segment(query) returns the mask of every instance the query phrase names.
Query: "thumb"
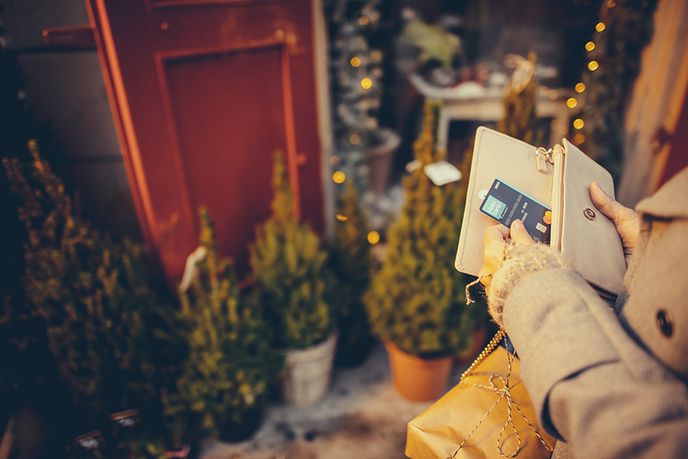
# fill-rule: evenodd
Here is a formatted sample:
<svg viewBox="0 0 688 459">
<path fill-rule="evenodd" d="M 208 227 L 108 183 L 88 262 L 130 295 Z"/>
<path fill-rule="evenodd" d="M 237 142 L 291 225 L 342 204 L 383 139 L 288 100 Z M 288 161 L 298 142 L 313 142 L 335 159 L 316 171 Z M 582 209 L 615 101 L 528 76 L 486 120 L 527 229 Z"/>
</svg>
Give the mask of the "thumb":
<svg viewBox="0 0 688 459">
<path fill-rule="evenodd" d="M 512 242 L 516 245 L 529 245 L 534 243 L 533 239 L 531 238 L 521 220 L 514 220 L 511 225 L 510 231 L 511 237 Z"/>
<path fill-rule="evenodd" d="M 601 188 L 597 182 L 592 182 L 589 188 L 589 191 L 591 199 L 596 208 L 602 212 L 607 217 L 618 224 L 630 209 L 625 207 L 612 198 Z"/>
</svg>

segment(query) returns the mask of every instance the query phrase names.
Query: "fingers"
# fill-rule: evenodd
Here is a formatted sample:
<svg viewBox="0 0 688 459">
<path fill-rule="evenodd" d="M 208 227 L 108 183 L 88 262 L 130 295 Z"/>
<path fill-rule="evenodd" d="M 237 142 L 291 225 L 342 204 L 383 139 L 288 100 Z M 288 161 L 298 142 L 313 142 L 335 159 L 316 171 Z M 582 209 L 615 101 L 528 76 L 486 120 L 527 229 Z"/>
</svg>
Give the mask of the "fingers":
<svg viewBox="0 0 688 459">
<path fill-rule="evenodd" d="M 617 223 L 629 213 L 634 211 L 625 207 L 613 199 L 601 188 L 597 182 L 592 182 L 589 188 L 590 197 L 593 203 L 603 214 L 616 223 Z"/>
<path fill-rule="evenodd" d="M 483 234 L 484 238 L 483 266 L 479 273 L 479 277 L 483 285 L 488 288 L 490 279 L 490 275 L 494 273 L 500 266 L 504 258 L 504 253 L 507 245 L 506 240 L 509 234 L 509 229 L 503 225 L 494 225 L 485 229 Z"/>
<path fill-rule="evenodd" d="M 637 241 L 640 229 L 640 218 L 635 211 L 622 205 L 606 194 L 596 182 L 592 182 L 589 188 L 590 197 L 594 205 L 607 217 L 612 220 L 615 225 L 623 244 L 625 254 L 630 255 L 633 251 Z"/>
<path fill-rule="evenodd" d="M 516 245 L 529 245 L 534 243 L 534 241 L 528 233 L 523 224 L 520 220 L 514 220 L 511 225 L 511 229 L 510 233 L 512 242 Z"/>
<path fill-rule="evenodd" d="M 485 246 L 490 242 L 496 241 L 503 242 L 508 238 L 509 234 L 509 228 L 501 224 L 497 224 L 488 227 L 484 230 L 483 235 Z"/>
</svg>

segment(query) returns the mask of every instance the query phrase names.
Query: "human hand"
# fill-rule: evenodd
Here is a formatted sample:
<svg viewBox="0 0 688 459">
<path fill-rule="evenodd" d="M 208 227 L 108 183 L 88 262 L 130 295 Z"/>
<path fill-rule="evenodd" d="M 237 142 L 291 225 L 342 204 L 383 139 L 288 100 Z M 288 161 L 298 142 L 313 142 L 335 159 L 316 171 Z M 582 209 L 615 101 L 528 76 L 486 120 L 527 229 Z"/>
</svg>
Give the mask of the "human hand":
<svg viewBox="0 0 688 459">
<path fill-rule="evenodd" d="M 479 273 L 479 277 L 480 281 L 486 289 L 488 288 L 493 274 L 500 268 L 504 260 L 507 244 L 510 239 L 513 245 L 529 245 L 534 244 L 534 241 L 528 233 L 523 224 L 520 220 L 515 220 L 511 225 L 510 229 L 503 225 L 499 224 L 491 226 L 485 229 L 483 235 L 484 248 L 483 261 L 483 266 Z"/>
<path fill-rule="evenodd" d="M 594 181 L 589 187 L 589 191 L 591 199 L 596 208 L 613 222 L 622 241 L 625 257 L 630 256 L 634 250 L 639 236 L 640 228 L 640 217 L 635 211 L 622 205 L 613 199 Z"/>
</svg>

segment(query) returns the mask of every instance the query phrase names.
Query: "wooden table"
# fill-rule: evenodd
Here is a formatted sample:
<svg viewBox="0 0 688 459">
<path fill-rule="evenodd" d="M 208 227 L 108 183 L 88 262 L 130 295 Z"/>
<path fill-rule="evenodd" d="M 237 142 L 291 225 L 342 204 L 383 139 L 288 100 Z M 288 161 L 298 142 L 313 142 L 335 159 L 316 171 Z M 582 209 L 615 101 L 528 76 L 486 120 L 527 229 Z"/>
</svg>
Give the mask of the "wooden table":
<svg viewBox="0 0 688 459">
<path fill-rule="evenodd" d="M 429 84 L 419 75 L 414 74 L 409 77 L 412 84 L 424 97 L 437 100 L 440 104 L 438 120 L 437 143 L 437 148 L 446 148 L 448 143 L 449 126 L 452 120 L 462 120 L 496 122 L 504 116 L 503 102 L 504 94 L 502 88 L 480 88 L 483 92 L 474 91 L 469 95 L 461 88 L 448 88 L 436 87 Z M 560 142 L 567 135 L 570 116 L 578 110 L 566 107 L 566 99 L 574 95 L 570 89 L 551 89 L 539 86 L 536 104 L 536 113 L 538 118 L 552 118 L 551 127 L 550 146 Z"/>
</svg>

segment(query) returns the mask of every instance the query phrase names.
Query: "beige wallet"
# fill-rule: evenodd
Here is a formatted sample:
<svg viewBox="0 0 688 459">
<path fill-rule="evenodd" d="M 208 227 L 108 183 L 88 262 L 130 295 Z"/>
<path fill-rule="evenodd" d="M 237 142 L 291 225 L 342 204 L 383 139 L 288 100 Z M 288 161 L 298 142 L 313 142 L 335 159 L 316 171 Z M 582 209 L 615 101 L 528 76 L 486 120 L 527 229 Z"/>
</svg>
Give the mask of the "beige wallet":
<svg viewBox="0 0 688 459">
<path fill-rule="evenodd" d="M 617 295 L 621 292 L 626 266 L 622 243 L 613 223 L 592 204 L 587 187 L 595 180 L 604 191 L 614 197 L 614 187 L 611 175 L 579 149 L 565 139 L 550 149 L 539 148 L 485 127 L 479 127 L 476 136 L 467 193 L 466 203 L 456 257 L 455 266 L 458 271 L 476 276 L 483 265 L 483 230 L 496 223 L 479 210 L 484 194 L 497 178 L 552 208 L 552 219 L 550 245 L 561 252 L 568 264 L 582 274 L 587 281 L 605 296 Z"/>
</svg>

